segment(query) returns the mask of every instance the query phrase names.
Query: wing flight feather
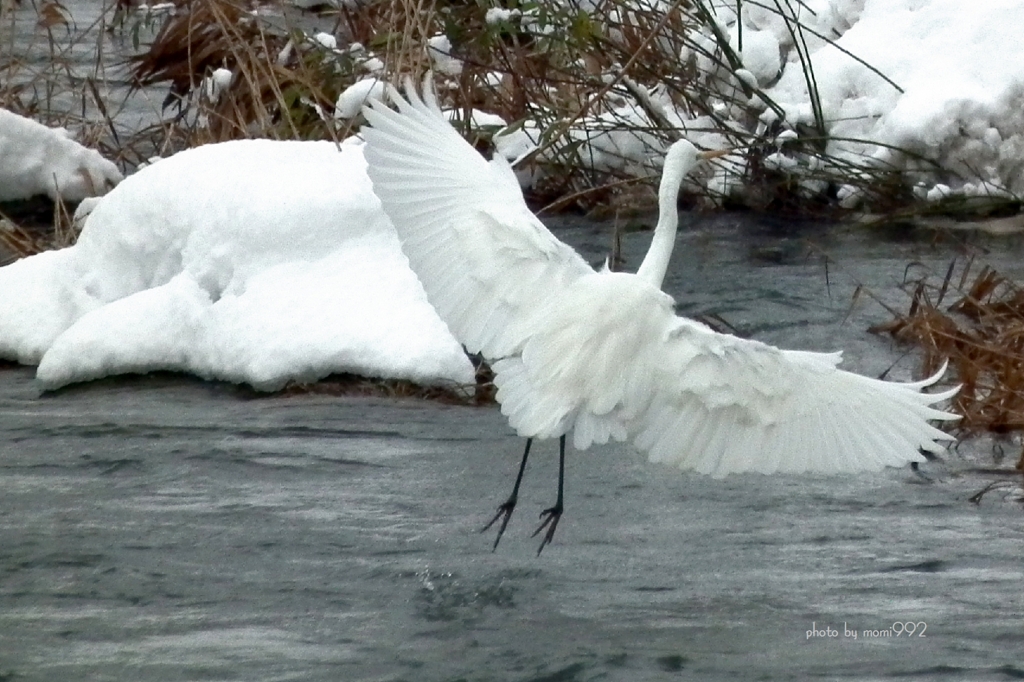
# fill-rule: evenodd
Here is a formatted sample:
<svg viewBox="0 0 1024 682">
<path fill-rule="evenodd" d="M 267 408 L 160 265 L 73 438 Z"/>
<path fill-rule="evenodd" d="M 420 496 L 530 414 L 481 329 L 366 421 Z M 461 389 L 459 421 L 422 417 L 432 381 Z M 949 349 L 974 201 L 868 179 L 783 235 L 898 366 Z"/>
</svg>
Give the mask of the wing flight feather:
<svg viewBox="0 0 1024 682">
<path fill-rule="evenodd" d="M 486 162 L 448 123 L 428 88 L 423 99 L 418 98 L 415 88 L 407 87 L 408 101 L 396 97 L 397 113 L 376 100 L 363 111 L 373 127 L 362 131 L 367 143 L 365 151 L 370 179 L 431 302 L 459 340 L 470 350 L 494 359 L 517 353 L 525 339 L 521 321 L 546 298 L 553 296 L 567 284 L 594 270 L 573 250 L 554 237 L 526 206 L 520 189 L 506 162 Z"/>
<path fill-rule="evenodd" d="M 920 390 L 935 383 L 946 369 L 920 382 L 904 383 L 882 381 L 837 369 L 840 355 L 780 350 L 762 343 L 719 334 L 680 317 L 676 326 L 658 352 L 661 359 L 653 385 L 650 406 L 634 423 L 635 444 L 654 460 L 718 476 L 744 471 L 770 472 L 847 472 L 871 470 L 923 459 L 918 450 L 942 452 L 941 442 L 953 438 L 929 423 L 960 418 L 933 406 L 952 397 L 958 389 L 926 394 Z"/>
</svg>

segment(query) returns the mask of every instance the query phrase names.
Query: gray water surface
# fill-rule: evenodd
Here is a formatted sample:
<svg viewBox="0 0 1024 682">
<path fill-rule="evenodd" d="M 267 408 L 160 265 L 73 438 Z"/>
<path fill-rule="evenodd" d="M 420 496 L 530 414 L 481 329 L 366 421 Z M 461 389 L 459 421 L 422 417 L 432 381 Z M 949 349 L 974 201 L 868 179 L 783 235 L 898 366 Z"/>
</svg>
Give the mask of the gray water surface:
<svg viewBox="0 0 1024 682">
<path fill-rule="evenodd" d="M 536 515 L 554 501 L 557 461 L 554 442 L 536 444 L 516 514 L 497 552 L 478 531 L 509 492 L 522 446 L 496 408 L 459 407 L 409 399 L 303 396 L 255 398 L 240 389 L 171 375 L 109 380 L 40 397 L 29 368 L 0 370 L 0 680 L 503 680 L 540 682 L 598 680 L 1004 680 L 1024 678 L 1018 655 L 1023 638 L 1021 505 L 998 493 L 967 502 L 989 479 L 964 469 L 993 461 L 987 445 L 968 443 L 942 463 L 848 477 L 735 475 L 719 481 L 647 463 L 625 443 L 570 454 L 567 467 L 567 507 L 553 544 L 536 557 Z M 894 287 L 911 260 L 941 272 L 963 244 L 886 240 L 862 235 L 782 234 L 769 225 L 726 217 L 691 225 L 681 235 L 667 289 L 688 313 L 717 313 L 748 335 L 791 347 L 847 350 L 848 367 L 910 378 L 917 359 L 863 329 L 886 314 L 862 297 L 851 311 L 852 272 L 895 304 L 903 297 Z M 596 261 L 608 243 L 605 226 L 563 229 L 558 234 Z M 1013 275 L 1024 249 L 1019 240 L 994 242 L 985 257 Z M 826 285 L 822 259 L 808 252 L 808 238 L 837 257 Z M 635 268 L 648 237 L 628 238 L 629 267 Z M 893 623 L 917 623 L 914 636 L 894 636 Z"/>
</svg>

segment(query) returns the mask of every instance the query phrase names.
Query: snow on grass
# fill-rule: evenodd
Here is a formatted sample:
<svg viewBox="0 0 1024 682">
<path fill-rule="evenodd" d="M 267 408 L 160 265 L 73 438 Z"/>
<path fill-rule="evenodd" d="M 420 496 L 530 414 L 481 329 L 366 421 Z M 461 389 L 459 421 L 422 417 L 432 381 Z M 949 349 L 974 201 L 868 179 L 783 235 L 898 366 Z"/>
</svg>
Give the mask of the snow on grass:
<svg viewBox="0 0 1024 682">
<path fill-rule="evenodd" d="M 462 61 L 452 56 L 452 44 L 449 38 L 445 34 L 440 34 L 427 40 L 428 53 L 435 71 L 448 76 L 458 76 L 462 73 L 463 65 Z"/>
<path fill-rule="evenodd" d="M 66 201 L 76 202 L 86 197 L 104 194 L 112 187 L 122 180 L 122 175 L 116 166 L 94 150 L 85 147 L 70 138 L 64 128 L 51 128 L 4 109 L 0 109 L 0 201 L 24 200 L 39 195 L 46 195 L 55 200 L 61 198 Z"/>
<path fill-rule="evenodd" d="M 358 115 L 363 106 L 372 100 L 385 100 L 393 89 L 391 85 L 373 76 L 362 78 L 344 90 L 339 96 L 336 102 L 334 116 L 338 118 L 351 119 Z"/>
<path fill-rule="evenodd" d="M 570 128 L 568 138 L 576 143 L 578 160 L 586 169 L 638 175 L 656 166 L 667 145 L 666 124 L 670 124 L 699 145 L 731 147 L 782 131 L 808 138 L 806 144 L 791 144 L 767 161 L 772 169 L 794 176 L 806 196 L 838 189 L 843 205 L 853 208 L 871 187 L 853 186 L 877 171 L 907 171 L 906 182 L 922 195 L 1024 196 L 1024 51 L 1020 47 L 1020 31 L 1024 24 L 1024 2 L 1005 0 L 967 3 L 956 0 L 812 0 L 780 4 L 722 1 L 709 2 L 713 24 L 688 34 L 677 58 L 660 52 L 666 63 L 678 63 L 682 73 L 695 68 L 693 83 L 681 83 L 675 73 L 667 84 L 637 84 L 624 94 L 618 84 Z M 692 179 L 704 189 L 736 190 L 743 165 L 726 168 Z M 627 44 L 622 29 L 631 13 L 590 9 L 593 19 L 605 22 L 612 42 Z M 725 60 L 715 29 L 724 37 L 740 62 Z M 827 145 L 819 147 L 816 110 L 818 102 Z M 775 110 L 757 96 L 745 94 L 760 88 L 779 107 Z M 688 109 L 679 92 L 701 101 L 703 106 Z M 732 140 L 707 134 L 711 129 L 734 131 Z M 508 20 L 495 9 L 487 14 L 489 24 Z M 608 81 L 622 76 L 615 64 L 601 77 Z M 497 88 L 500 82 L 488 76 L 488 83 Z M 712 111 L 715 120 L 698 114 Z"/>
<path fill-rule="evenodd" d="M 917 171 L 934 170 L 934 165 L 914 160 L 917 154 L 955 175 L 976 180 L 954 183 L 963 194 L 998 193 L 1002 187 L 1019 196 L 1024 194 L 1024 51 L 1020 47 L 1020 32 L 1024 22 L 1024 3 L 1007 0 L 966 3 L 950 0 L 821 0 L 806 5 L 800 15 L 801 22 L 836 40 L 834 45 L 806 33 L 811 53 L 810 59 L 829 137 L 827 154 L 859 164 Z M 794 50 L 781 77 L 766 93 L 785 109 L 785 126 L 812 122 L 811 94 Z M 789 29 L 777 14 L 747 3 L 743 5 L 744 62 L 763 85 L 761 68 L 770 73 L 770 64 L 748 65 L 745 58 L 752 29 L 771 33 L 785 49 L 793 46 Z M 769 109 L 761 119 L 770 123 L 779 117 Z M 734 22 L 731 30 L 734 41 L 739 29 Z"/>
<path fill-rule="evenodd" d="M 45 389 L 119 373 L 173 370 L 275 390 L 290 381 L 310 381 L 340 372 L 413 381 L 425 385 L 472 384 L 475 375 L 468 358 L 429 304 L 367 179 L 361 143 L 352 139 L 338 146 L 328 142 L 239 141 L 200 147 L 155 163 L 129 178 L 92 208 L 76 246 L 27 258 L 0 269 L 0 356 L 40 365 L 36 376 Z"/>
</svg>

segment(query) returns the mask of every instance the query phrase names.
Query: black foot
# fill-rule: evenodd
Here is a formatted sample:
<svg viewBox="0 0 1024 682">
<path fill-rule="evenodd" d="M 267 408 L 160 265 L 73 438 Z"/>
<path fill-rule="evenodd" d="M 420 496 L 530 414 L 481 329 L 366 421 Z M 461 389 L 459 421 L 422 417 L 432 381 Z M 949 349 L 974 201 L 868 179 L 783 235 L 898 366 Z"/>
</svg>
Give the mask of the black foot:
<svg viewBox="0 0 1024 682">
<path fill-rule="evenodd" d="M 547 530 L 537 552 L 538 557 L 545 546 L 551 543 L 563 510 L 562 506 L 559 504 L 541 512 L 540 517 L 543 520 L 538 528 L 533 532 L 532 537 L 536 536 L 547 527 Z"/>
<path fill-rule="evenodd" d="M 504 533 L 517 502 L 516 497 L 510 497 L 507 501 L 499 506 L 495 515 L 480 531 L 482 533 L 488 530 L 501 518 L 501 524 L 498 530 L 497 536 L 492 547 L 492 551 L 496 550 L 501 538 Z"/>
</svg>

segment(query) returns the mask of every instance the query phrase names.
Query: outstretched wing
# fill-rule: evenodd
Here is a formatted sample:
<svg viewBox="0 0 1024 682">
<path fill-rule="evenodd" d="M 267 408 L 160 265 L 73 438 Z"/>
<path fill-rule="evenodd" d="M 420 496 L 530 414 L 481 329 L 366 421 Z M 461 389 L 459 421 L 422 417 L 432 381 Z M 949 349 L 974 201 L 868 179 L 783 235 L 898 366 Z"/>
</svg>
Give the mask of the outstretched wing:
<svg viewBox="0 0 1024 682">
<path fill-rule="evenodd" d="M 502 157 L 488 163 L 458 135 L 442 114 L 427 83 L 422 101 L 408 82 L 405 100 L 396 95 L 397 112 L 376 101 L 363 111 L 372 128 L 363 130 L 368 172 L 376 193 L 399 236 L 404 251 L 437 312 L 467 349 L 497 359 L 520 351 L 524 338 L 522 323 L 528 312 L 571 282 L 594 271 L 573 249 L 556 239 L 528 209 L 514 175 Z"/>
<path fill-rule="evenodd" d="M 652 459 L 715 475 L 744 471 L 777 472 L 871 470 L 921 459 L 919 448 L 940 452 L 940 441 L 952 438 L 927 422 L 958 418 L 931 406 L 957 392 L 921 393 L 940 376 L 916 383 L 885 382 L 838 370 L 840 354 L 785 351 L 760 342 L 717 333 L 704 325 L 675 315 L 670 297 L 633 275 L 597 272 L 572 284 L 567 291 L 538 310 L 522 352 L 493 364 L 501 409 L 521 435 L 551 437 L 572 430 L 574 444 L 581 449 L 593 443 L 630 439 Z"/>
<path fill-rule="evenodd" d="M 941 442 L 953 437 L 930 424 L 928 420 L 954 420 L 960 417 L 932 406 L 953 396 L 959 388 L 937 393 L 923 393 L 922 389 L 937 382 L 946 369 L 923 381 L 904 383 L 882 381 L 837 369 L 841 355 L 781 350 L 762 343 L 716 333 L 702 325 L 679 318 L 659 353 L 662 361 L 648 408 L 636 421 L 635 444 L 654 460 L 717 476 L 735 472 L 847 472 L 871 470 L 922 460 L 919 449 L 941 453 Z"/>
<path fill-rule="evenodd" d="M 959 418 L 932 406 L 957 392 L 921 393 L 939 377 L 912 384 L 884 382 L 838 370 L 839 355 L 784 351 L 756 342 L 716 333 L 702 325 L 673 315 L 668 297 L 633 276 L 596 274 L 573 250 L 556 239 L 528 210 L 511 170 L 501 159 L 488 163 L 453 131 L 427 87 L 424 102 L 408 87 L 408 101 L 396 97 L 397 113 L 376 102 L 363 111 L 374 128 L 365 131 L 368 174 L 437 313 L 469 350 L 493 359 L 502 410 L 522 435 L 553 436 L 574 428 L 577 447 L 629 436 L 653 459 L 716 475 L 742 471 L 776 472 L 871 470 L 921 459 L 919 448 L 938 452 L 949 436 L 927 422 Z"/>
</svg>

